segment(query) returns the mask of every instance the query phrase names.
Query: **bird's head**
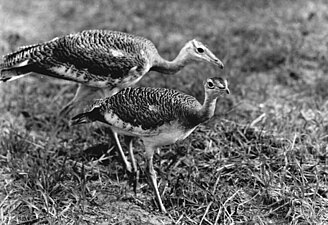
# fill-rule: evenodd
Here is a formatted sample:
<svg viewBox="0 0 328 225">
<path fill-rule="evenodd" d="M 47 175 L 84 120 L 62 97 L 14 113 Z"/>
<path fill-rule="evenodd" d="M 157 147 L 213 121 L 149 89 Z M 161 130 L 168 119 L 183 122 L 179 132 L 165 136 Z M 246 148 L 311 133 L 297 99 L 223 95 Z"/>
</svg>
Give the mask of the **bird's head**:
<svg viewBox="0 0 328 225">
<path fill-rule="evenodd" d="M 188 42 L 187 42 L 183 49 L 185 50 L 189 59 L 199 61 L 204 61 L 209 62 L 215 65 L 221 67 L 219 68 L 223 69 L 224 65 L 204 44 L 194 39 Z"/>
<path fill-rule="evenodd" d="M 209 94 L 215 97 L 217 97 L 224 94 L 230 94 L 230 89 L 229 91 L 227 80 L 220 77 L 214 77 L 212 78 L 208 78 L 205 82 L 204 87 L 205 85 L 205 91 Z"/>
</svg>

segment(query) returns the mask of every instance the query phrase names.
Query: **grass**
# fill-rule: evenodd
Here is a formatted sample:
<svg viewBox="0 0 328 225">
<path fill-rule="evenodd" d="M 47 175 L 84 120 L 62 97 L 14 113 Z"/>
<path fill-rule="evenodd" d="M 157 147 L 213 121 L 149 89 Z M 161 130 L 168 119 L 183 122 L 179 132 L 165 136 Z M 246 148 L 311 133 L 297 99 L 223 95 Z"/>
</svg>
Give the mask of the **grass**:
<svg viewBox="0 0 328 225">
<path fill-rule="evenodd" d="M 202 101 L 204 88 L 200 84 L 206 77 L 226 75 L 232 95 L 219 100 L 214 118 L 198 128 L 184 141 L 171 146 L 163 147 L 159 155 L 155 155 L 155 167 L 157 171 L 163 200 L 169 212 L 169 217 L 157 212 L 152 192 L 145 180 L 142 143 L 135 141 L 135 152 L 141 172 L 140 186 L 137 197 L 134 196 L 116 149 L 107 133 L 107 128 L 97 124 L 69 128 L 67 121 L 57 121 L 57 112 L 73 95 L 76 84 L 39 76 L 31 76 L 0 86 L 0 224 L 251 224 L 327 224 L 328 217 L 327 129 L 328 125 L 327 84 L 327 48 L 326 44 L 328 13 L 328 4 L 323 1 L 230 1 L 226 0 L 218 1 L 153 1 L 149 0 L 135 1 L 75 1 L 71 0 L 59 1 L 30 1 L 26 5 L 18 1 L 0 0 L 0 55 L 7 53 L 20 46 L 48 40 L 56 36 L 85 29 L 111 29 L 135 33 L 152 39 L 164 57 L 172 60 L 186 41 L 196 37 L 207 44 L 225 63 L 225 71 L 219 71 L 213 66 L 206 64 L 196 64 L 186 67 L 175 76 L 165 76 L 155 73 L 146 76 L 139 84 L 145 86 L 157 86 L 175 88 L 195 96 Z"/>
</svg>

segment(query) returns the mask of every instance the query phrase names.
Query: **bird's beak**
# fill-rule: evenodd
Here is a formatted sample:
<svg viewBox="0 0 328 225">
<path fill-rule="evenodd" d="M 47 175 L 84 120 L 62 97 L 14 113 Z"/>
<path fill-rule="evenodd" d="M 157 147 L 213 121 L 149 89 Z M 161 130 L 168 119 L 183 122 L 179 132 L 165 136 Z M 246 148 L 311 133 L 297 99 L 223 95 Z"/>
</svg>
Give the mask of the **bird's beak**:
<svg viewBox="0 0 328 225">
<path fill-rule="evenodd" d="M 230 94 L 230 91 L 228 87 L 228 83 L 226 79 L 224 81 L 225 85 L 225 89 L 227 94 Z"/>
<path fill-rule="evenodd" d="M 225 68 L 224 67 L 224 65 L 221 60 L 216 57 L 211 51 L 208 51 L 206 57 L 209 62 L 217 66 L 221 69 Z"/>
<path fill-rule="evenodd" d="M 212 60 L 212 63 L 218 66 L 219 66 L 220 69 L 223 69 L 224 67 L 224 65 L 220 60 L 216 58 L 217 59 Z"/>
</svg>

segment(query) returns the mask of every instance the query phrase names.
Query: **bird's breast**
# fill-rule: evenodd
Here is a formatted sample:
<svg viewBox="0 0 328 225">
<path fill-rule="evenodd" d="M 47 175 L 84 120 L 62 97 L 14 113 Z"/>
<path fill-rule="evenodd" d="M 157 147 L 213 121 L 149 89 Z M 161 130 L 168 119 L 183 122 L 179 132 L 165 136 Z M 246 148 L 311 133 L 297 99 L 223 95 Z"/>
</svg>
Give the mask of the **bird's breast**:
<svg viewBox="0 0 328 225">
<path fill-rule="evenodd" d="M 106 121 L 115 131 L 121 134 L 132 136 L 136 136 L 140 137 L 144 140 L 151 143 L 156 146 L 161 146 L 165 145 L 172 144 L 187 137 L 194 131 L 195 127 L 191 128 L 187 128 L 183 126 L 176 120 L 169 123 L 165 123 L 162 125 L 155 128 L 146 129 L 142 128 L 142 125 L 135 126 L 128 122 L 124 121 L 118 117 L 115 113 L 111 112 L 107 112 L 104 116 Z"/>
<path fill-rule="evenodd" d="M 158 128 L 156 133 L 158 133 L 156 135 L 152 135 L 141 137 L 145 142 L 154 146 L 158 147 L 166 145 L 173 144 L 178 141 L 183 140 L 189 136 L 194 130 L 197 127 L 194 127 L 190 129 L 186 129 L 178 124 L 170 125 L 164 124 L 164 125 Z"/>
</svg>

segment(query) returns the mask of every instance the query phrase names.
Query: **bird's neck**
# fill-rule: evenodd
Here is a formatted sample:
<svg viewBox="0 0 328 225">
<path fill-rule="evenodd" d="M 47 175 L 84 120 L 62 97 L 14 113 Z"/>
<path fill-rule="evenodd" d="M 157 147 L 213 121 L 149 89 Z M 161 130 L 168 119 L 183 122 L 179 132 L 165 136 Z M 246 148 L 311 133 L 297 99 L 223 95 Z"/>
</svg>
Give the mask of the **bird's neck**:
<svg viewBox="0 0 328 225">
<path fill-rule="evenodd" d="M 179 71 L 185 66 L 190 63 L 191 59 L 189 59 L 187 53 L 186 53 L 183 48 L 178 55 L 174 60 L 170 61 L 166 60 L 159 56 L 159 57 L 156 61 L 151 69 L 151 70 L 166 74 L 173 74 Z"/>
<path fill-rule="evenodd" d="M 213 117 L 215 111 L 217 99 L 219 97 L 211 95 L 210 95 L 207 93 L 205 93 L 205 97 L 204 102 L 202 106 L 198 112 L 199 121 L 200 123 L 204 122 L 208 120 L 212 117 Z"/>
</svg>

